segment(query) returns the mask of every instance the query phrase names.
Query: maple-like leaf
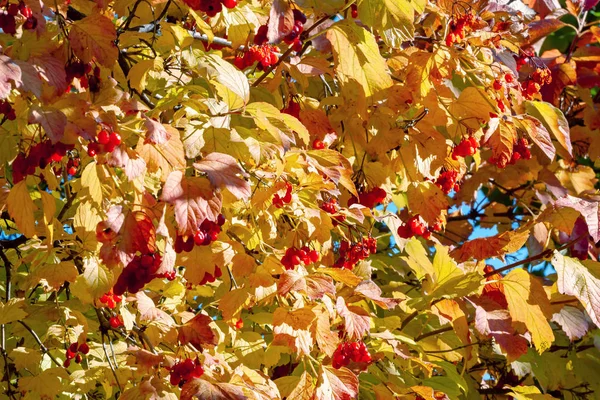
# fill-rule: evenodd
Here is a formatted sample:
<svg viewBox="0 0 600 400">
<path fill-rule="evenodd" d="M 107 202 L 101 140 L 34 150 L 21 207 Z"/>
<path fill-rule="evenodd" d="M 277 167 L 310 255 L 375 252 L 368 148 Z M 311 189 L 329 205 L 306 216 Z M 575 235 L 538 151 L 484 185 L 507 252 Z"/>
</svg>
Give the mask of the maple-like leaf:
<svg viewBox="0 0 600 400">
<path fill-rule="evenodd" d="M 582 338 L 588 331 L 589 327 L 588 320 L 582 311 L 572 306 L 566 306 L 552 316 L 552 321 L 560 325 L 563 330 L 569 339 L 572 341 Z"/>
<path fill-rule="evenodd" d="M 178 328 L 178 339 L 181 343 L 186 344 L 190 343 L 191 344 L 198 349 L 204 348 L 206 346 L 215 346 L 218 342 L 218 338 L 210 326 L 212 320 L 209 316 L 202 314 L 197 314 L 197 315 Z"/>
<path fill-rule="evenodd" d="M 13 85 L 18 86 L 22 84 L 22 80 L 21 70 L 17 64 L 13 60 L 8 57 L 4 55 L 0 55 L 0 99 L 5 99 L 10 93 L 12 89 Z"/>
<path fill-rule="evenodd" d="M 6 199 L 6 205 L 9 213 L 16 223 L 20 231 L 28 238 L 36 235 L 34 213 L 37 208 L 32 200 L 25 179 L 12 187 Z"/>
<path fill-rule="evenodd" d="M 289 395 L 288 397 L 289 399 L 304 400 L 312 400 L 314 395 L 315 389 L 315 384 L 314 380 L 310 374 L 306 370 L 302 375 L 297 385 Z"/>
<path fill-rule="evenodd" d="M 348 369 L 343 367 L 339 369 L 335 369 L 329 366 L 322 366 L 314 398 L 316 400 L 353 400 L 357 398 L 358 394 L 358 377 Z"/>
<path fill-rule="evenodd" d="M 303 308 L 293 311 L 289 311 L 281 307 L 275 310 L 273 317 L 274 344 L 285 345 L 291 348 L 300 354 L 310 354 L 312 349 L 314 340 L 309 329 L 316 317 L 315 313 L 310 308 Z"/>
<path fill-rule="evenodd" d="M 358 339 L 363 337 L 365 333 L 369 330 L 371 318 L 368 312 L 360 307 L 351 305 L 347 306 L 343 297 L 337 297 L 336 306 L 337 313 L 344 319 L 344 329 L 349 339 Z"/>
<path fill-rule="evenodd" d="M 194 378 L 184 384 L 181 391 L 181 400 L 190 400 L 194 399 L 201 400 L 247 400 L 248 398 L 239 386 L 234 385 L 227 383 L 212 383 L 207 381 L 207 380 Z"/>
<path fill-rule="evenodd" d="M 331 278 L 328 276 L 320 274 L 308 274 L 304 268 L 299 268 L 296 270 L 286 270 L 281 276 L 277 285 L 279 294 L 285 295 L 291 292 L 296 292 L 305 293 L 309 299 L 314 300 L 322 297 L 326 294 L 335 295 L 335 287 Z"/>
<path fill-rule="evenodd" d="M 194 167 L 199 171 L 206 173 L 213 186 L 219 188 L 224 187 L 228 189 L 232 194 L 238 198 L 247 200 L 251 194 L 250 184 L 246 180 L 242 178 L 247 175 L 237 162 L 232 156 L 225 154 L 213 152 L 208 155 L 198 162 L 194 163 Z"/>
<path fill-rule="evenodd" d="M 155 252 L 156 248 L 155 244 L 156 238 L 155 228 L 151 217 L 142 211 L 135 211 L 126 214 L 122 228 L 123 234 L 123 240 L 121 243 L 121 248 L 126 252 L 131 254 L 138 251 L 144 254 L 150 254 Z"/>
<path fill-rule="evenodd" d="M 513 322 L 519 322 L 524 324 L 531 334 L 533 342 L 537 350 L 541 353 L 548 349 L 554 340 L 554 335 L 548 321 L 550 304 L 547 296 L 540 282 L 534 277 L 522 269 L 515 269 L 505 276 L 502 280 L 509 311 Z"/>
<path fill-rule="evenodd" d="M 291 32 L 294 25 L 294 16 L 292 12 L 292 8 L 290 7 L 289 3 L 284 0 L 274 0 L 271 6 L 268 25 L 267 38 L 270 43 L 278 43 Z"/>
<path fill-rule="evenodd" d="M 379 306 L 386 309 L 392 309 L 398 305 L 399 300 L 395 299 L 382 297 L 382 290 L 375 282 L 368 280 L 360 283 L 354 290 L 355 294 L 358 294 L 372 301 Z"/>
<path fill-rule="evenodd" d="M 577 210 L 586 221 L 589 233 L 596 242 L 600 241 L 600 203 L 596 201 L 593 201 L 568 195 L 567 196 L 559 199 L 553 204 L 557 207 L 569 207 Z"/>
<path fill-rule="evenodd" d="M 571 158 L 573 151 L 572 145 L 570 137 L 569 125 L 562 111 L 548 103 L 536 101 L 527 101 L 525 104 L 526 111 L 533 117 L 539 120 L 542 124 L 554 137 L 561 146 L 556 150 L 562 157 L 567 159 Z"/>
<path fill-rule="evenodd" d="M 510 231 L 486 238 L 479 238 L 467 241 L 462 246 L 457 248 L 449 254 L 459 262 L 463 262 L 473 258 L 477 260 L 484 260 L 493 257 L 500 257 L 506 254 L 514 252 L 520 249 L 526 242 L 529 236 L 529 231 Z"/>
<path fill-rule="evenodd" d="M 336 75 L 343 86 L 352 84 L 364 90 L 364 94 L 368 99 L 393 85 L 384 60 L 379 51 L 375 38 L 371 33 L 349 20 L 343 20 L 333 25 L 327 32 L 327 38 L 332 45 Z"/>
<path fill-rule="evenodd" d="M 570 257 L 564 256 L 558 252 L 555 252 L 552 259 L 552 264 L 558 274 L 557 283 L 559 292 L 563 294 L 574 296 L 582 303 L 593 322 L 600 327 L 600 263 L 591 261 L 580 261 Z"/>
<path fill-rule="evenodd" d="M 155 145 L 159 144 L 160 145 L 166 143 L 170 139 L 171 135 L 167 130 L 165 126 L 159 122 L 151 118 L 145 117 L 144 122 L 144 126 L 147 132 L 146 134 L 145 143 L 150 143 Z"/>
<path fill-rule="evenodd" d="M 70 29 L 69 36 L 70 45 L 74 52 L 83 63 L 88 63 L 95 59 L 99 63 L 107 67 L 111 67 L 116 62 L 118 54 L 118 49 L 114 42 L 117 38 L 116 29 L 112 21 L 107 17 L 99 13 L 95 13 L 91 15 L 73 23 Z"/>
<path fill-rule="evenodd" d="M 168 177 L 164 185 L 161 200 L 173 205 L 178 226 L 178 232 L 182 235 L 192 235 L 198 228 L 205 219 L 216 220 L 221 210 L 221 198 L 211 190 L 209 181 L 205 179 L 196 177 L 187 177 L 180 171 L 173 171 Z"/>
</svg>

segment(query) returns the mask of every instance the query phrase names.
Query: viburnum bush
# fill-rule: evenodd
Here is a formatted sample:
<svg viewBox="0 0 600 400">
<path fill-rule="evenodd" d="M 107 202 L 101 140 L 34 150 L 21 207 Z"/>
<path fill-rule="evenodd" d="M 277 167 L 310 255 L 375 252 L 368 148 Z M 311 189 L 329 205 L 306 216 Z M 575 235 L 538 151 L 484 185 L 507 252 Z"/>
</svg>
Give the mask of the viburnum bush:
<svg viewBox="0 0 600 400">
<path fill-rule="evenodd" d="M 597 245 L 600 241 L 600 13 L 596 0 L 435 1 L 383 0 L 156 0 L 58 1 L 0 0 L 0 327 L 1 399 L 379 400 L 414 399 L 592 399 L 600 397 L 600 265 Z"/>
</svg>

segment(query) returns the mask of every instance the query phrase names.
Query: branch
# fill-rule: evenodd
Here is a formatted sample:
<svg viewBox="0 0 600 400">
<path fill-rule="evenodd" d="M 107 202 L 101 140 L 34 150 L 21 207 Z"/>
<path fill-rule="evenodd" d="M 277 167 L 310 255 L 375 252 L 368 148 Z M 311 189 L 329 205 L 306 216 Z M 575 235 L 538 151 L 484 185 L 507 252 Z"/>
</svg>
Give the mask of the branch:
<svg viewBox="0 0 600 400">
<path fill-rule="evenodd" d="M 455 328 L 451 325 L 445 327 L 425 333 L 418 336 L 414 339 L 416 343 L 417 342 L 429 337 L 442 333 L 450 331 L 454 329 Z M 470 324 L 475 320 L 473 319 L 469 319 L 466 323 Z"/>
<path fill-rule="evenodd" d="M 43 353 L 48 355 L 51 360 L 60 368 L 64 368 L 64 366 L 57 361 L 56 359 L 49 351 L 42 342 L 37 334 L 24 322 L 20 320 L 16 322 L 18 322 L 27 329 L 34 338 L 40 347 L 40 349 Z M 65 369 L 70 376 L 70 372 L 65 368 Z"/>
<path fill-rule="evenodd" d="M 555 249 L 547 249 L 542 252 L 538 254 L 508 265 L 495 270 L 488 273 L 484 274 L 484 278 L 487 278 L 495 274 L 501 273 L 521 265 L 529 263 L 529 262 L 546 258 L 552 255 L 555 251 L 559 251 L 564 250 L 583 238 L 586 235 L 584 234 L 570 241 Z"/>
</svg>

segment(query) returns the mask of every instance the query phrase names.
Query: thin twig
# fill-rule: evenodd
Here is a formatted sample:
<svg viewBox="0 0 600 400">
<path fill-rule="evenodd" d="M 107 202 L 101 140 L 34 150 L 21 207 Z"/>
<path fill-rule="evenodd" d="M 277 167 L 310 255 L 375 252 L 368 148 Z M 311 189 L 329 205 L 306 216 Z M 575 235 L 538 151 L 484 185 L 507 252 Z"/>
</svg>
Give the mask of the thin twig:
<svg viewBox="0 0 600 400">
<path fill-rule="evenodd" d="M 122 387 L 118 378 L 115 368 L 112 363 L 108 354 L 106 347 L 105 339 L 105 335 L 102 331 L 101 333 L 102 347 L 103 347 L 104 353 L 110 368 L 112 372 L 121 393 L 123 392 Z"/>
<path fill-rule="evenodd" d="M 40 349 L 43 353 L 48 355 L 51 360 L 60 368 L 64 368 L 64 366 L 56 360 L 56 359 L 49 351 L 42 342 L 38 335 L 35 332 L 35 331 L 24 322 L 20 320 L 16 322 L 19 322 L 27 331 L 31 332 L 30 333 L 34 338 L 40 347 Z M 70 374 L 70 372 L 65 368 L 66 372 Z"/>
</svg>

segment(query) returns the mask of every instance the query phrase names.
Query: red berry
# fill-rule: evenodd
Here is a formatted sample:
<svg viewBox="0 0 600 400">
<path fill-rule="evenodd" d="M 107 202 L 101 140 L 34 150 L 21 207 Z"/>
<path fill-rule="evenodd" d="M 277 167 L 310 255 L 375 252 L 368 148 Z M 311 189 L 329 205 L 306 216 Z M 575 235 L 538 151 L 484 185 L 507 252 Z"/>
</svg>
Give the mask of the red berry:
<svg viewBox="0 0 600 400">
<path fill-rule="evenodd" d="M 205 232 L 201 230 L 198 230 L 195 234 L 193 239 L 195 244 L 199 246 L 203 245 L 205 241 L 207 236 Z"/>
<path fill-rule="evenodd" d="M 184 243 L 183 250 L 185 252 L 190 252 L 193 250 L 195 242 L 193 237 L 192 236 L 188 236 Z"/>
<path fill-rule="evenodd" d="M 75 357 L 76 353 L 77 353 L 76 351 L 74 352 L 69 349 L 67 349 L 66 354 L 66 358 L 69 360 Z"/>
<path fill-rule="evenodd" d="M 325 148 L 325 145 L 323 141 L 319 139 L 315 139 L 312 144 L 313 149 L 317 150 L 321 150 Z"/>
<path fill-rule="evenodd" d="M 74 354 L 76 354 L 78 351 L 78 343 L 72 343 L 69 347 L 69 351 Z"/>
<path fill-rule="evenodd" d="M 244 324 L 243 320 L 241 318 L 236 322 L 235 326 L 237 330 L 239 330 L 243 328 Z"/>
<path fill-rule="evenodd" d="M 308 254 L 310 261 L 314 263 L 318 261 L 320 257 L 319 252 L 315 250 L 311 250 Z"/>
<path fill-rule="evenodd" d="M 78 364 L 81 363 L 82 359 L 82 358 L 81 354 L 77 354 L 74 361 Z"/>
<path fill-rule="evenodd" d="M 81 352 L 83 354 L 88 354 L 90 349 L 89 350 L 89 345 L 86 343 L 82 343 L 79 347 L 79 352 Z"/>
<path fill-rule="evenodd" d="M 236 0 L 221 0 L 222 3 L 226 8 L 231 9 L 235 8 L 237 5 L 238 1 Z"/>
<path fill-rule="evenodd" d="M 143 268 L 147 269 L 152 267 L 154 263 L 154 257 L 151 255 L 143 255 L 141 258 L 141 259 L 140 263 Z"/>
<path fill-rule="evenodd" d="M 497 79 L 496 78 L 493 82 L 492 87 L 493 85 L 494 90 L 498 91 L 502 89 L 503 86 L 501 82 Z"/>
<path fill-rule="evenodd" d="M 64 368 L 68 368 L 70 366 L 70 362 L 71 362 L 69 358 L 67 358 L 63 363 Z"/>
<path fill-rule="evenodd" d="M 109 319 L 110 326 L 114 329 L 116 329 L 122 326 L 123 324 L 122 320 L 118 316 L 114 316 Z"/>
<path fill-rule="evenodd" d="M 69 175 L 73 176 L 77 174 L 77 168 L 73 166 L 69 168 L 67 172 L 68 172 Z"/>
<path fill-rule="evenodd" d="M 99 147 L 97 143 L 91 143 L 88 145 L 88 149 L 87 152 L 90 157 L 94 157 L 98 152 L 99 151 Z"/>
<path fill-rule="evenodd" d="M 224 215 L 223 214 L 219 214 L 217 218 L 217 223 L 219 226 L 223 226 L 225 224 L 226 220 Z"/>
<path fill-rule="evenodd" d="M 504 76 L 505 81 L 510 84 L 511 83 L 514 81 L 514 76 L 510 73 L 506 73 Z"/>
<path fill-rule="evenodd" d="M 114 132 L 112 132 L 109 137 L 109 143 L 115 147 L 120 145 L 121 143 L 121 137 L 118 133 Z"/>
<path fill-rule="evenodd" d="M 97 138 L 97 142 L 102 145 L 105 145 L 109 143 L 110 139 L 110 134 L 109 132 L 105 130 L 101 130 L 98 134 Z"/>
</svg>

